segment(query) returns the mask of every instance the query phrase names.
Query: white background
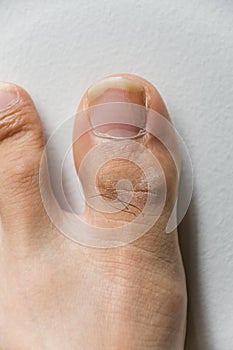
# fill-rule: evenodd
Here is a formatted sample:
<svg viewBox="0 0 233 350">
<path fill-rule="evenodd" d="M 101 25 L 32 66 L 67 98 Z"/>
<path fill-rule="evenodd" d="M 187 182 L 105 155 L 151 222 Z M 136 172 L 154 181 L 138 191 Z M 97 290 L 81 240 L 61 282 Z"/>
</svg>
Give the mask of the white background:
<svg viewBox="0 0 233 350">
<path fill-rule="evenodd" d="M 233 37 L 233 3 L 229 0 L 172 0 L 142 0 L 48 1 L 6 1 L 0 0 L 0 80 L 17 82 L 30 92 L 38 108 L 48 136 L 54 128 L 68 116 L 73 115 L 80 98 L 87 87 L 97 80 L 109 74 L 120 72 L 135 73 L 144 77 L 156 85 L 167 103 L 168 108 L 178 130 L 183 136 L 190 151 L 194 167 L 195 185 L 192 203 L 187 217 L 181 227 L 181 239 L 188 281 L 190 298 L 188 339 L 186 349 L 191 350 L 231 350 L 233 346 L 233 173 Z"/>
</svg>

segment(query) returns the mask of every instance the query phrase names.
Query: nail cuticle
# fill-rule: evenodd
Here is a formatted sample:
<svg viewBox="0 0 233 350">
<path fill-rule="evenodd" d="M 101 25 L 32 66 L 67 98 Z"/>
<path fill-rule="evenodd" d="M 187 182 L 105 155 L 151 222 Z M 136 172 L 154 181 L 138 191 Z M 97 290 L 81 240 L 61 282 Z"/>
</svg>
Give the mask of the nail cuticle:
<svg viewBox="0 0 233 350">
<path fill-rule="evenodd" d="M 100 133 L 95 131 L 95 129 L 92 129 L 93 134 L 98 137 L 101 138 L 108 139 L 112 139 L 117 141 L 133 139 L 137 139 L 144 136 L 147 133 L 146 129 L 142 130 L 140 130 L 138 134 L 134 136 L 130 136 L 126 137 L 122 136 L 123 137 L 117 136 L 108 135 L 107 133 Z"/>
</svg>

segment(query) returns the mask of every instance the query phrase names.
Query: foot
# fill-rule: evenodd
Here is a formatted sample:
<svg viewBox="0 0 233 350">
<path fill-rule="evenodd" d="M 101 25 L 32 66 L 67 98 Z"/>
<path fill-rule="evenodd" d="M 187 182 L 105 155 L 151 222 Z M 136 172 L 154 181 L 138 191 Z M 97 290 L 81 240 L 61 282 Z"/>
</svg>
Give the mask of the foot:
<svg viewBox="0 0 233 350">
<path fill-rule="evenodd" d="M 90 350 L 107 349 L 148 350 L 181 350 L 184 346 L 186 315 L 186 290 L 184 273 L 176 230 L 170 234 L 166 234 L 166 227 L 172 211 L 177 194 L 178 178 L 175 165 L 168 152 L 160 142 L 150 133 L 145 133 L 135 139 L 134 147 L 129 151 L 138 159 L 142 158 L 147 162 L 148 152 L 152 153 L 159 161 L 166 179 L 167 193 L 165 204 L 161 215 L 148 231 L 136 240 L 125 245 L 112 248 L 97 248 L 80 245 L 62 235 L 50 220 L 42 203 L 39 184 L 39 168 L 44 146 L 42 126 L 34 105 L 29 95 L 21 88 L 11 84 L 0 83 L 0 210 L 1 216 L 0 239 L 0 348 L 6 350 L 77 349 Z M 100 196 L 109 206 L 117 197 L 116 184 L 121 179 L 127 178 L 134 186 L 133 196 L 125 210 L 104 214 L 92 206 L 87 205 L 83 217 L 84 221 L 99 228 L 119 227 L 128 223 L 143 210 L 148 196 L 148 183 L 155 193 L 159 192 L 161 185 L 155 173 L 146 179 L 140 168 L 135 164 L 123 158 L 123 140 L 115 140 L 123 133 L 125 139 L 139 131 L 134 128 L 116 125 L 113 130 L 96 128 L 95 132 L 90 131 L 81 139 L 73 144 L 74 158 L 78 172 L 85 155 L 92 147 L 106 142 L 105 133 L 112 133 L 112 153 L 118 156 L 108 162 L 96 173 L 96 183 Z M 105 102 L 124 102 L 147 106 L 170 120 L 165 106 L 156 89 L 148 82 L 138 77 L 129 75 L 122 75 L 117 77 L 112 77 L 92 87 L 84 96 L 79 107 L 79 111 Z M 92 172 L 91 166 L 80 175 L 85 192 L 88 177 Z M 142 154 L 140 144 L 149 151 Z"/>
</svg>

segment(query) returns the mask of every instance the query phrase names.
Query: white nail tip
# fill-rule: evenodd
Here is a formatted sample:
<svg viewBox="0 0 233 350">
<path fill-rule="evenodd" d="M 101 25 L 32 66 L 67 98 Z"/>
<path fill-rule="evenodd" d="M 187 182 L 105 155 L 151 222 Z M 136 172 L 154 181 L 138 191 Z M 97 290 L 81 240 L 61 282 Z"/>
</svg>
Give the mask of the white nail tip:
<svg viewBox="0 0 233 350">
<path fill-rule="evenodd" d="M 103 95 L 107 90 L 112 88 L 117 89 L 123 90 L 131 92 L 135 92 L 145 94 L 144 88 L 138 81 L 124 77 L 118 76 L 116 77 L 110 77 L 102 80 L 98 82 L 89 88 L 88 93 L 88 104 L 91 105 L 93 101 L 94 101 L 99 97 Z"/>
</svg>

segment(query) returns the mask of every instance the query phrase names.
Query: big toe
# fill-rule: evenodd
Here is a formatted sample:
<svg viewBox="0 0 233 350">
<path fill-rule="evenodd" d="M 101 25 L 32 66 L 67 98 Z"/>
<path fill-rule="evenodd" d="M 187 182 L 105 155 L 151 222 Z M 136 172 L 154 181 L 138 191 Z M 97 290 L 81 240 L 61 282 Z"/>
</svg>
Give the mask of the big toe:
<svg viewBox="0 0 233 350">
<path fill-rule="evenodd" d="M 183 348 L 186 310 L 186 296 L 184 272 L 179 247 L 176 227 L 171 234 L 167 234 L 167 226 L 173 213 L 176 201 L 179 176 L 179 158 L 176 135 L 164 103 L 156 88 L 142 78 L 130 75 L 121 75 L 107 78 L 91 87 L 84 96 L 80 105 L 75 127 L 74 159 L 83 187 L 86 199 L 86 210 L 83 218 L 92 229 L 87 231 L 87 235 L 96 229 L 95 245 L 105 247 L 118 247 L 114 249 L 104 249 L 86 250 L 89 259 L 107 270 L 106 276 L 110 275 L 111 281 L 116 281 L 117 288 L 112 287 L 112 295 L 117 295 L 122 287 L 125 300 L 130 300 L 130 311 L 140 325 L 142 308 L 148 310 L 154 320 L 147 324 L 147 331 L 154 323 L 153 332 L 157 338 L 155 349 L 179 349 Z M 137 301 L 143 299 L 144 305 Z"/>
<path fill-rule="evenodd" d="M 81 116 L 76 118 L 74 152 L 75 163 L 84 189 L 86 200 L 86 207 L 85 218 L 91 225 L 104 228 L 105 235 L 110 233 L 114 242 L 129 243 L 144 235 L 149 233 L 148 237 L 158 236 L 157 226 L 164 233 L 176 201 L 178 180 L 178 156 L 176 139 L 169 115 L 162 99 L 155 87 L 143 79 L 133 75 L 120 75 L 109 77 L 92 86 L 83 97 L 79 109 Z M 85 123 L 90 127 L 82 128 Z M 80 129 L 86 130 L 80 134 Z"/>
</svg>

